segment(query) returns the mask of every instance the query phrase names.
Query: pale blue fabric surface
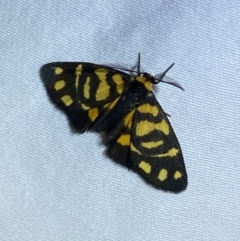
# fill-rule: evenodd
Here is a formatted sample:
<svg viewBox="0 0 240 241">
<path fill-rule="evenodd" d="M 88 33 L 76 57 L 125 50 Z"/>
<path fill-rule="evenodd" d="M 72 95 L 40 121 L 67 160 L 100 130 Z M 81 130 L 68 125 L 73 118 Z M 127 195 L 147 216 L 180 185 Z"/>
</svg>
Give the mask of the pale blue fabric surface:
<svg viewBox="0 0 240 241">
<path fill-rule="evenodd" d="M 0 240 L 6 241 L 107 240 L 149 241 L 156 240 L 174 241 L 179 240 L 215 240 L 228 241 L 240 239 L 240 163 L 239 159 L 240 141 L 240 27 L 240 2 L 223 0 L 143 1 L 118 1 L 114 0 L 98 1 L 5 1 L 1 0 L 0 5 L 0 77 L 1 83 L 0 108 Z M 39 69 L 43 64 L 53 61 L 79 61 L 99 63 L 112 63 L 130 65 L 135 64 L 138 52 L 142 52 L 142 66 L 144 70 L 153 74 L 160 73 L 174 61 L 176 65 L 168 74 L 185 88 L 185 92 L 164 84 L 157 86 L 156 96 L 166 112 L 172 115 L 170 120 L 182 146 L 189 178 L 189 185 L 186 191 L 177 195 L 156 190 L 148 185 L 137 175 L 117 165 L 102 154 L 104 150 L 97 135 L 89 133 L 82 135 L 73 134 L 70 129 L 66 117 L 51 104 L 39 76 Z"/>
</svg>

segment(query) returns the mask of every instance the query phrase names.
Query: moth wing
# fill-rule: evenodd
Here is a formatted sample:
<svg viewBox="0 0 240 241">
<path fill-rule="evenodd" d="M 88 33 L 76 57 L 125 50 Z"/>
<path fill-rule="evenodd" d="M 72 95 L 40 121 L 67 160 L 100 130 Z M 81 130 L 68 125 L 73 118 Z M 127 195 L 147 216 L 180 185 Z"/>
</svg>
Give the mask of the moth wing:
<svg viewBox="0 0 240 241">
<path fill-rule="evenodd" d="M 130 144 L 131 142 L 131 129 L 133 117 L 135 110 L 134 108 L 132 111 L 131 111 L 120 121 L 118 123 L 112 131 L 104 135 L 103 138 L 105 141 L 107 138 L 106 144 L 108 147 L 106 154 L 113 160 L 119 164 L 130 168 L 129 163 Z"/>
<path fill-rule="evenodd" d="M 111 108 L 115 105 L 119 96 L 126 91 L 131 84 L 131 77 L 130 75 L 112 68 L 100 65 L 96 65 L 91 63 L 78 62 L 56 62 L 43 65 L 40 71 L 40 74 L 51 100 L 62 110 L 66 113 L 71 123 L 78 131 L 83 132 L 90 128 L 95 119 L 101 114 L 104 109 Z"/>
<path fill-rule="evenodd" d="M 131 130 L 130 150 L 128 156 L 130 167 L 145 179 L 156 187 L 167 191 L 178 192 L 183 191 L 187 186 L 187 175 L 182 153 L 180 145 L 171 125 L 166 115 L 153 94 L 150 90 L 142 99 L 133 116 Z"/>
</svg>

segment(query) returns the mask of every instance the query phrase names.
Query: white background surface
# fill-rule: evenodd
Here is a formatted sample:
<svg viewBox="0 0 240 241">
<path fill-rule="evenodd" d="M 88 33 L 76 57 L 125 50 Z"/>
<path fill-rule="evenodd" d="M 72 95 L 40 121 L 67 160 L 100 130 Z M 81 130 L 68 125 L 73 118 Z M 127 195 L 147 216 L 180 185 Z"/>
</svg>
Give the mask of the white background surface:
<svg viewBox="0 0 240 241">
<path fill-rule="evenodd" d="M 239 159 L 240 141 L 240 27 L 240 1 L 215 0 L 131 1 L 124 0 L 86 1 L 5 1 L 1 0 L 0 8 L 0 120 L 0 240 L 42 241 L 71 240 L 166 240 L 170 241 L 181 240 L 240 240 L 240 163 Z M 165 84 L 157 85 L 156 96 L 166 112 L 172 115 L 170 120 L 181 144 L 189 177 L 189 185 L 186 191 L 177 195 L 156 190 L 144 182 L 139 176 L 116 164 L 103 155 L 104 147 L 99 144 L 101 139 L 95 134 L 89 133 L 78 135 L 71 132 L 66 117 L 51 104 L 39 76 L 39 69 L 45 63 L 55 61 L 77 61 L 133 65 L 136 61 L 138 52 L 142 52 L 142 66 L 144 70 L 153 74 L 160 73 L 174 61 L 176 65 L 168 74 L 185 88 L 185 93 Z"/>
</svg>

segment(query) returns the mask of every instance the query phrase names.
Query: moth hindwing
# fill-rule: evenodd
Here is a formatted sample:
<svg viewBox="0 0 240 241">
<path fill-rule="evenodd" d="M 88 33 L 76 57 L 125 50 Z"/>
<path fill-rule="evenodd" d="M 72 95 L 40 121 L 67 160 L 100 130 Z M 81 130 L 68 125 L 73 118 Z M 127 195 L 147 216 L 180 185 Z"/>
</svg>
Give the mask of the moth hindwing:
<svg viewBox="0 0 240 241">
<path fill-rule="evenodd" d="M 129 70 L 84 62 L 61 62 L 49 63 L 41 67 L 40 74 L 51 100 L 62 110 L 66 113 L 72 126 L 78 131 L 82 133 L 88 130 L 100 133 L 107 148 L 106 154 L 111 158 L 118 163 L 128 167 L 139 174 L 148 182 L 154 186 L 161 189 L 178 193 L 186 189 L 187 185 L 187 175 L 180 145 L 168 119 L 162 108 L 157 101 L 152 89 L 153 84 L 164 82 L 163 78 L 172 65 L 161 75 L 156 77 L 144 72 L 140 72 L 140 53 L 138 61 L 133 69 Z"/>
</svg>

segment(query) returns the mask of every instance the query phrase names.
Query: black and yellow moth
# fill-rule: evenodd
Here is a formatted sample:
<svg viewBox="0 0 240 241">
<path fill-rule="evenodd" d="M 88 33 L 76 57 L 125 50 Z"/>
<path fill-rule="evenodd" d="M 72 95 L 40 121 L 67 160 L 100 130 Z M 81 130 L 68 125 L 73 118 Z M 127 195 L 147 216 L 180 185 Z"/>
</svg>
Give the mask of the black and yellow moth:
<svg viewBox="0 0 240 241">
<path fill-rule="evenodd" d="M 82 133 L 88 130 L 100 133 L 107 148 L 106 153 L 109 157 L 118 163 L 125 166 L 141 175 L 145 180 L 154 186 L 161 189 L 178 193 L 186 189 L 187 185 L 187 174 L 180 145 L 168 119 L 167 116 L 157 101 L 152 89 L 153 85 L 163 81 L 164 76 L 173 64 L 165 71 L 161 75 L 153 76 L 145 72 L 140 72 L 140 55 L 139 53 L 138 61 L 134 68 L 130 70 L 84 62 L 56 62 L 43 65 L 40 71 L 40 74 L 51 100 L 62 110 L 66 113 L 72 126 L 79 132 Z"/>
</svg>

